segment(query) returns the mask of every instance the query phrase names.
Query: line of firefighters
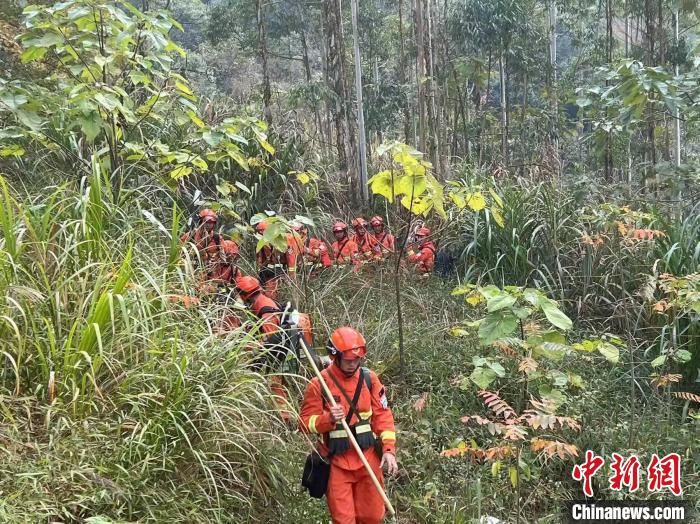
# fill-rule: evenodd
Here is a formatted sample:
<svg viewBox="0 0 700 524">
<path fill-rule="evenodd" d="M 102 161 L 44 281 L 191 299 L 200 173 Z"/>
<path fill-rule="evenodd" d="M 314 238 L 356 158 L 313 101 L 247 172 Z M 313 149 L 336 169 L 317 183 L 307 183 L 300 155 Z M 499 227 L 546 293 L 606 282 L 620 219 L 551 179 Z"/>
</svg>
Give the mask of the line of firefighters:
<svg viewBox="0 0 700 524">
<path fill-rule="evenodd" d="M 287 235 L 287 250 L 281 251 L 270 245 L 265 245 L 256 255 L 259 281 L 268 295 L 275 299 L 280 278 L 285 274 L 294 279 L 302 263 L 312 272 L 334 266 L 351 266 L 356 273 L 365 264 L 381 262 L 396 252 L 396 241 L 394 236 L 386 230 L 383 218 L 375 215 L 368 223 L 363 217 L 352 220 L 353 233 L 349 234 L 349 226 L 340 220 L 332 225 L 334 240 L 330 246 L 322 239 L 310 237 L 307 227 L 300 223 L 293 224 L 294 232 Z M 195 245 L 206 270 L 202 280 L 211 285 L 232 285 L 242 273 L 236 263 L 240 254 L 239 246 L 232 240 L 225 239 L 216 231 L 218 216 L 212 209 L 204 209 L 199 214 L 197 227 L 191 232 L 184 234 L 181 240 Z M 414 233 L 414 241 L 406 248 L 406 261 L 418 274 L 427 275 L 432 271 L 435 264 L 436 250 L 434 243 L 430 240 L 431 230 L 422 226 Z M 256 234 L 263 235 L 267 227 L 267 222 L 263 220 L 255 225 Z"/>
<path fill-rule="evenodd" d="M 375 215 L 368 224 L 362 217 L 352 221 L 354 234 L 350 236 L 348 225 L 342 222 L 334 223 L 332 229 L 335 240 L 329 249 L 325 241 L 310 237 L 304 224 L 294 225 L 294 234 L 287 235 L 287 251 L 280 251 L 266 244 L 256 255 L 258 278 L 244 275 L 237 263 L 240 255 L 239 246 L 216 231 L 218 216 L 210 208 L 200 211 L 197 227 L 181 237 L 181 242 L 194 244 L 202 264 L 200 289 L 204 294 L 233 289 L 250 313 L 258 319 L 263 350 L 254 361 L 254 369 L 269 374 L 269 383 L 283 420 L 296 423 L 287 409 L 288 395 L 283 376 L 278 373 L 292 352 L 299 358 L 299 338 L 310 349 L 313 360 L 324 368 L 320 375 L 333 395 L 335 406 L 325 397 L 317 376 L 307 385 L 300 412 L 299 427 L 305 433 L 318 435 L 317 453 L 330 465 L 326 479 L 312 481 L 322 483 L 321 494 L 326 495 L 333 522 L 337 524 L 364 523 L 380 523 L 384 515 L 384 502 L 369 475 L 368 467 L 383 487 L 382 468 L 394 475 L 399 471 L 395 456 L 396 430 L 384 387 L 374 372 L 360 365 L 367 351 L 364 336 L 348 326 L 337 328 L 329 338 L 326 348 L 330 357 L 319 358 L 313 350 L 313 340 L 309 315 L 300 314 L 290 323 L 289 311 L 276 302 L 279 281 L 286 273 L 292 280 L 302 263 L 312 272 L 333 266 L 348 266 L 357 271 L 366 264 L 380 262 L 396 251 L 396 240 L 385 228 L 383 219 Z M 414 242 L 406 248 L 407 260 L 419 274 L 427 275 L 432 270 L 435 260 L 435 246 L 429 239 L 430 229 L 423 227 L 414 232 Z M 342 424 L 344 418 L 368 463 L 365 467 L 350 445 L 348 436 Z M 242 325 L 236 314 L 224 317 L 222 332 Z M 264 221 L 255 225 L 256 233 L 263 235 L 267 225 Z M 315 484 L 310 493 L 319 489 Z"/>
</svg>

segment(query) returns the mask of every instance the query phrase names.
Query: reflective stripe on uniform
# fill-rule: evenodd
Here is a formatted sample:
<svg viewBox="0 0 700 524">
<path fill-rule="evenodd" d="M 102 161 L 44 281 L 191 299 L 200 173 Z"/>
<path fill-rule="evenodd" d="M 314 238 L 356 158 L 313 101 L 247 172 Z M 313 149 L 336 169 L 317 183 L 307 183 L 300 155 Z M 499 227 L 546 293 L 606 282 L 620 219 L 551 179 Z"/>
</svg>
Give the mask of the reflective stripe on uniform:
<svg viewBox="0 0 700 524">
<path fill-rule="evenodd" d="M 364 433 L 373 431 L 372 430 L 370 424 L 363 424 L 355 427 L 355 433 L 358 434 Z"/>
<path fill-rule="evenodd" d="M 359 413 L 359 417 L 364 420 L 368 420 L 372 415 L 372 410 L 367 411 L 369 412 L 361 412 Z"/>
<path fill-rule="evenodd" d="M 329 437 L 332 438 L 343 438 L 347 437 L 347 433 L 344 429 L 342 430 L 338 430 L 332 431 L 329 433 Z"/>
<path fill-rule="evenodd" d="M 318 420 L 319 415 L 312 415 L 309 420 L 308 427 L 310 432 L 313 433 L 317 433 L 316 424 L 317 418 Z"/>
<path fill-rule="evenodd" d="M 388 431 L 383 431 L 379 437 L 383 440 L 381 441 L 390 440 L 396 440 L 396 436 L 395 431 L 394 431 L 386 430 Z"/>
<path fill-rule="evenodd" d="M 264 267 L 268 268 L 272 268 L 274 269 L 276 268 L 280 268 L 284 267 L 284 264 L 269 264 Z"/>
</svg>

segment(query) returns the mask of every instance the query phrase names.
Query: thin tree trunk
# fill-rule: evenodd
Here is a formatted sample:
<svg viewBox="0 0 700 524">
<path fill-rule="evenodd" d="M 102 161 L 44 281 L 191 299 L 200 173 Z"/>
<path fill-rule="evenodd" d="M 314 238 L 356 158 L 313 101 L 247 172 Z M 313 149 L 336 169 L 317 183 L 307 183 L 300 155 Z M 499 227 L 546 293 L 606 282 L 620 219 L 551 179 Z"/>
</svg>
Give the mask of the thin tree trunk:
<svg viewBox="0 0 700 524">
<path fill-rule="evenodd" d="M 501 120 L 501 151 L 502 161 L 504 164 L 508 164 L 507 155 L 508 154 L 507 147 L 507 139 L 508 127 L 506 101 L 506 79 L 504 50 L 501 52 L 499 59 L 500 90 Z"/>
<path fill-rule="evenodd" d="M 677 106 L 674 113 L 674 134 L 675 138 L 674 145 L 674 162 L 677 168 L 681 166 L 681 149 L 682 145 L 681 140 L 681 133 L 680 110 Z M 674 16 L 674 24 L 675 42 L 678 46 L 679 38 L 679 18 L 678 11 L 675 11 Z M 675 69 L 675 75 L 679 76 L 679 67 L 676 62 Z"/>
<path fill-rule="evenodd" d="M 415 8 L 414 13 L 416 24 L 417 61 L 416 66 L 416 78 L 418 103 L 419 148 L 422 152 L 426 152 L 426 124 L 425 120 L 426 110 L 426 102 L 425 85 L 424 80 L 426 76 L 425 65 L 425 56 L 424 37 L 423 0 L 415 0 Z"/>
<path fill-rule="evenodd" d="M 369 201 L 367 183 L 368 178 L 367 173 L 367 165 L 365 125 L 364 120 L 361 57 L 359 44 L 358 25 L 358 0 L 351 0 L 353 35 L 354 58 L 355 74 L 355 84 L 357 107 L 357 119 L 359 143 L 358 152 L 358 161 L 359 191 L 361 203 L 366 205 Z"/>
<path fill-rule="evenodd" d="M 487 73 L 486 100 L 483 107 L 480 108 L 481 113 L 481 117 L 479 135 L 479 156 L 478 154 L 479 166 L 483 165 L 482 164 L 483 158 L 483 133 L 484 129 L 486 112 L 486 108 L 488 104 L 490 96 L 490 80 L 492 65 L 492 51 L 493 50 L 489 49 L 489 53 Z"/>
<path fill-rule="evenodd" d="M 402 107 L 404 115 L 404 132 L 405 142 L 408 143 L 411 141 L 411 121 L 409 105 L 405 90 L 406 86 L 406 79 L 405 72 L 406 68 L 403 29 L 403 0 L 399 0 L 399 36 L 400 52 L 399 75 L 399 81 L 404 95 L 402 98 Z"/>
<path fill-rule="evenodd" d="M 306 35 L 306 24 L 303 7 L 299 11 L 300 20 L 301 22 L 300 39 L 302 48 L 304 69 L 307 83 L 311 84 L 312 80 L 312 76 L 308 51 L 308 47 Z M 316 134 L 317 138 L 317 142 L 323 155 L 325 156 L 325 142 L 323 139 L 323 131 L 321 118 L 317 102 L 314 99 L 313 106 L 314 117 L 317 130 Z"/>
<path fill-rule="evenodd" d="M 262 0 L 257 0 L 256 5 L 256 11 L 258 31 L 259 48 L 262 66 L 263 78 L 263 118 L 268 124 L 272 124 L 271 99 L 271 90 L 267 59 L 268 53 L 266 43 L 264 16 L 262 6 Z"/>
</svg>

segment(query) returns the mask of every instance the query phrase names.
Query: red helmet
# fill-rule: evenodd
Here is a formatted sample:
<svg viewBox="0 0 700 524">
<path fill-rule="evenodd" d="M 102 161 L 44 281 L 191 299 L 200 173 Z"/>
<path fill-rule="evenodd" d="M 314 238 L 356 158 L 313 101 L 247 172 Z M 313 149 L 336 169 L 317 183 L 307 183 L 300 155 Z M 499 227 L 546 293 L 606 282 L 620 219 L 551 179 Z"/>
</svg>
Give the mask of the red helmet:
<svg viewBox="0 0 700 524">
<path fill-rule="evenodd" d="M 198 216 L 201 223 L 209 222 L 209 221 L 213 222 L 217 222 L 218 218 L 216 213 L 211 209 L 207 208 L 199 212 Z"/>
<path fill-rule="evenodd" d="M 352 220 L 352 227 L 356 229 L 362 227 L 366 228 L 368 224 L 366 220 L 361 217 L 359 217 Z"/>
<path fill-rule="evenodd" d="M 257 233 L 262 234 L 264 233 L 268 226 L 268 223 L 264 220 L 262 220 L 255 225 L 255 229 Z"/>
<path fill-rule="evenodd" d="M 239 255 L 239 247 L 234 241 L 230 240 L 222 240 L 221 247 L 224 254 L 231 257 L 235 257 Z"/>
<path fill-rule="evenodd" d="M 384 221 L 382 217 L 380 216 L 373 216 L 370 221 L 370 225 L 374 226 L 379 225 L 384 225 Z"/>
<path fill-rule="evenodd" d="M 344 222 L 340 221 L 333 223 L 332 230 L 333 232 L 342 231 L 347 231 L 348 227 Z"/>
<path fill-rule="evenodd" d="M 261 285 L 257 278 L 250 276 L 243 276 L 236 279 L 236 289 L 238 290 L 239 294 L 243 300 L 247 300 L 251 296 L 257 292 L 262 291 Z"/>
<path fill-rule="evenodd" d="M 366 342 L 364 337 L 356 330 L 350 327 L 345 326 L 336 329 L 331 335 L 327 345 L 327 349 L 330 355 L 334 357 L 341 355 L 345 359 L 350 360 L 362 358 L 366 355 Z"/>
<path fill-rule="evenodd" d="M 421 236 L 428 236 L 431 234 L 431 230 L 429 228 L 425 227 L 421 227 L 416 231 L 416 235 Z"/>
</svg>

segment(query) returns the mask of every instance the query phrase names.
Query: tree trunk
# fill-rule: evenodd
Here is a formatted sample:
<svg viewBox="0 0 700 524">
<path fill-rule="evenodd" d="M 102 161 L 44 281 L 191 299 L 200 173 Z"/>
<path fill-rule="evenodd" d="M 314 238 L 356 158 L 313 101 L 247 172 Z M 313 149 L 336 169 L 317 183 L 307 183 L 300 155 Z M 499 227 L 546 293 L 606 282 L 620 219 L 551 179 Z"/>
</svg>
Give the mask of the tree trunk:
<svg viewBox="0 0 700 524">
<path fill-rule="evenodd" d="M 677 106 L 674 113 L 674 134 L 675 138 L 674 145 L 674 162 L 677 168 L 681 166 L 681 149 L 682 145 L 681 140 L 681 133 L 680 110 Z M 675 11 L 674 16 L 674 24 L 675 42 L 678 46 L 679 38 L 679 18 L 678 11 Z M 679 76 L 679 67 L 677 63 L 675 66 L 675 75 Z"/>
<path fill-rule="evenodd" d="M 367 173 L 366 137 L 365 132 L 363 105 L 363 91 L 362 78 L 361 57 L 359 44 L 358 25 L 358 0 L 351 0 L 353 35 L 354 61 L 355 71 L 355 84 L 357 107 L 357 119 L 359 143 L 358 154 L 359 191 L 361 204 L 365 205 L 369 203 L 367 183 L 368 178 Z"/>
<path fill-rule="evenodd" d="M 550 83 L 553 114 L 552 147 L 556 164 L 557 177 L 561 184 L 561 162 L 559 156 L 559 143 L 558 139 L 559 135 L 558 130 L 559 123 L 558 104 L 558 82 L 557 59 L 557 24 L 558 16 L 556 0 L 550 0 L 548 14 L 549 20 L 550 42 L 549 56 L 550 62 Z"/>
<path fill-rule="evenodd" d="M 424 26 L 424 20 L 423 16 L 424 12 L 423 4 L 423 0 L 415 0 L 415 8 L 414 12 L 416 31 L 417 54 L 416 71 L 417 96 L 418 104 L 419 149 L 423 152 L 426 152 L 426 124 L 425 120 L 426 110 L 426 93 L 424 80 L 426 76 L 425 65 Z"/>
<path fill-rule="evenodd" d="M 479 166 L 483 165 L 482 164 L 483 158 L 483 132 L 485 123 L 486 109 L 489 101 L 490 95 L 490 79 L 492 67 L 492 51 L 493 50 L 489 49 L 489 53 L 487 73 L 486 100 L 483 107 L 480 108 L 481 113 L 481 117 L 479 133 L 479 151 L 478 158 Z"/>
<path fill-rule="evenodd" d="M 301 24 L 300 37 L 300 41 L 302 48 L 304 69 L 307 83 L 311 84 L 312 80 L 312 76 L 308 51 L 308 47 L 306 35 L 306 24 L 303 6 L 299 9 L 299 13 Z M 314 120 L 315 118 L 317 143 L 319 146 L 321 152 L 325 157 L 325 141 L 323 138 L 323 131 L 320 113 L 317 102 L 314 100 L 313 104 Z"/>
<path fill-rule="evenodd" d="M 507 153 L 508 155 L 507 146 L 508 124 L 507 118 L 506 95 L 506 83 L 505 60 L 505 52 L 502 50 L 499 58 L 500 93 L 501 117 L 501 151 L 502 161 L 504 164 L 508 164 Z"/>
<path fill-rule="evenodd" d="M 356 200 L 359 190 L 355 173 L 355 143 L 354 126 L 350 126 L 349 100 L 345 69 L 345 51 L 342 21 L 342 11 L 341 0 L 329 0 L 323 3 L 326 25 L 326 36 L 328 56 L 328 72 L 331 90 L 335 93 L 335 99 L 333 111 L 333 120 L 335 125 L 336 145 L 339 169 L 349 187 L 351 200 Z"/>
<path fill-rule="evenodd" d="M 258 31 L 259 48 L 262 66 L 263 78 L 263 118 L 268 124 L 272 124 L 271 99 L 271 90 L 267 59 L 268 53 L 266 44 L 266 40 L 264 18 L 262 6 L 262 0 L 257 0 L 256 5 L 256 11 Z"/>
<path fill-rule="evenodd" d="M 404 131 L 405 143 L 411 143 L 411 121 L 409 105 L 406 93 L 406 78 L 405 73 L 406 69 L 403 27 L 403 0 L 399 0 L 399 44 L 400 51 L 399 74 L 399 81 L 403 92 L 402 101 L 402 107 L 404 115 Z"/>
</svg>

